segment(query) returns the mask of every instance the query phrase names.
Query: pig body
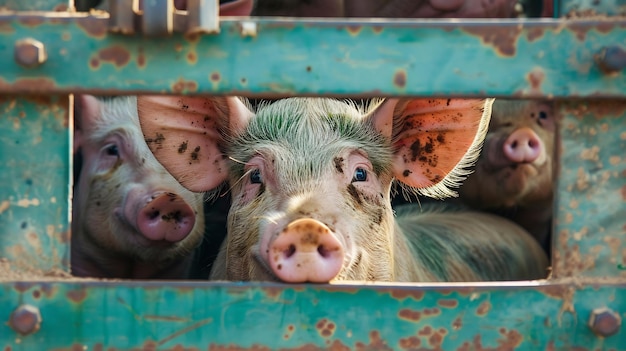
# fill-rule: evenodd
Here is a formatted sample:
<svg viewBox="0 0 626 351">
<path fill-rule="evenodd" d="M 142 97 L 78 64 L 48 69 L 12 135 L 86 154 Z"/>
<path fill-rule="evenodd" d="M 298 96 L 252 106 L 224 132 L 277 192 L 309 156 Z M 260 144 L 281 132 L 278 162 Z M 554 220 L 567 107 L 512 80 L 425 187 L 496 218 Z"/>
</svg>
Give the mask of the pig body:
<svg viewBox="0 0 626 351">
<path fill-rule="evenodd" d="M 535 255 L 542 250 L 521 231 L 508 231 L 492 238 L 497 241 L 479 240 L 473 244 L 469 233 L 459 246 L 456 239 L 448 239 L 444 253 L 421 243 L 438 239 L 430 234 L 419 234 L 401 227 L 413 219 L 397 221 L 390 204 L 390 191 L 394 178 L 406 185 L 408 190 L 431 196 L 441 197 L 453 194 L 448 187 L 459 183 L 464 175 L 463 171 L 476 157 L 489 120 L 492 100 L 416 99 L 401 100 L 390 99 L 362 111 L 353 104 L 332 99 L 312 98 L 291 98 L 260 106 L 255 115 L 237 99 L 170 97 L 145 97 L 137 103 L 146 142 L 159 161 L 185 186 L 195 191 L 212 189 L 226 178 L 230 184 L 232 204 L 228 217 L 228 234 L 212 271 L 212 279 L 241 280 L 269 280 L 289 282 L 323 282 L 349 280 L 386 281 L 436 281 L 509 280 L 535 278 L 544 275 L 544 270 L 534 268 Z M 445 270 L 435 269 L 429 262 L 449 259 Z M 520 243 L 504 253 L 497 250 L 511 242 Z M 196 153 L 180 153 L 181 144 Z M 485 245 L 494 250 L 476 250 Z M 508 268 L 498 264 L 508 260 Z"/>
<path fill-rule="evenodd" d="M 167 279 L 186 278 L 192 258 L 192 253 L 202 239 L 204 227 L 203 195 L 191 192 L 180 185 L 156 160 L 143 140 L 136 111 L 136 97 L 124 97 L 102 100 L 89 96 L 78 96 L 77 101 L 75 143 L 75 151 L 81 154 L 80 171 L 75 184 L 73 208 L 71 258 L 72 274 L 79 276 L 110 278 L 150 278 Z"/>
<path fill-rule="evenodd" d="M 528 100 L 513 100 L 497 99 L 493 106 L 491 121 L 482 152 L 474 168 L 474 173 L 468 177 L 459 190 L 459 200 L 471 209 L 490 212 L 510 219 L 530 232 L 545 250 L 549 253 L 553 207 L 554 188 L 553 177 L 553 153 L 555 138 L 555 116 L 551 102 Z"/>
</svg>

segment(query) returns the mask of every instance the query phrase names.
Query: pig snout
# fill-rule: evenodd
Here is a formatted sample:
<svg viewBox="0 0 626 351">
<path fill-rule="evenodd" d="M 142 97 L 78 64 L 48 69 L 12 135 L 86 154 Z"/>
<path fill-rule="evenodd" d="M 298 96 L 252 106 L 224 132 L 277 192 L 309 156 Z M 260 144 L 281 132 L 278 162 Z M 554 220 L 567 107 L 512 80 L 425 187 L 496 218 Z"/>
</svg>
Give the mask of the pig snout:
<svg viewBox="0 0 626 351">
<path fill-rule="evenodd" d="M 156 241 L 163 240 L 171 242 L 177 242 L 183 240 L 193 229 L 195 222 L 195 215 L 194 211 L 191 207 L 183 198 L 176 194 L 167 192 L 160 192 L 152 195 L 149 201 L 139 211 L 137 216 L 136 225 L 139 232 L 148 239 Z"/>
<path fill-rule="evenodd" d="M 344 250 L 342 245 L 329 228 L 325 224 L 313 219 L 306 218 L 296 220 L 288 224 L 269 245 L 269 263 L 274 274 L 284 282 L 295 283 L 307 282 L 318 283 L 325 283 L 335 278 L 342 268 L 344 257 Z"/>
<path fill-rule="evenodd" d="M 541 156 L 543 147 L 539 137 L 531 128 L 522 128 L 514 131 L 505 141 L 503 145 L 503 151 L 506 157 L 511 161 L 517 163 L 531 163 L 537 160 Z"/>
</svg>

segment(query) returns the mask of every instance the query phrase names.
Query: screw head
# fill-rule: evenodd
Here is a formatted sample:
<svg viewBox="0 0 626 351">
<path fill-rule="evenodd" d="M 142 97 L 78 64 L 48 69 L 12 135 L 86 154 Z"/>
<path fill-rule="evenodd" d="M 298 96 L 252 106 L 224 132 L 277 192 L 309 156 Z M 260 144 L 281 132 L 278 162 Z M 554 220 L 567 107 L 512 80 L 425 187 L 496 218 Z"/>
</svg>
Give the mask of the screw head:
<svg viewBox="0 0 626 351">
<path fill-rule="evenodd" d="M 16 41 L 14 48 L 14 57 L 16 62 L 21 65 L 28 68 L 39 66 L 45 62 L 47 58 L 47 54 L 45 49 L 45 45 L 41 42 L 32 38 L 27 38 L 20 40 Z"/>
<path fill-rule="evenodd" d="M 618 73 L 626 68 L 626 50 L 619 46 L 609 46 L 601 49 L 598 53 L 594 55 L 594 59 L 597 65 L 602 72 L 606 74 L 613 74 Z"/>
<path fill-rule="evenodd" d="M 591 313 L 588 324 L 591 329 L 595 334 L 599 336 L 606 337 L 610 336 L 618 332 L 620 328 L 621 324 L 621 318 L 619 314 L 607 308 L 597 308 L 599 309 L 594 309 Z"/>
<path fill-rule="evenodd" d="M 14 310 L 10 316 L 9 326 L 17 332 L 23 335 L 28 335 L 33 333 L 39 330 L 42 319 L 39 309 L 34 306 L 25 304 L 19 306 Z"/>
</svg>

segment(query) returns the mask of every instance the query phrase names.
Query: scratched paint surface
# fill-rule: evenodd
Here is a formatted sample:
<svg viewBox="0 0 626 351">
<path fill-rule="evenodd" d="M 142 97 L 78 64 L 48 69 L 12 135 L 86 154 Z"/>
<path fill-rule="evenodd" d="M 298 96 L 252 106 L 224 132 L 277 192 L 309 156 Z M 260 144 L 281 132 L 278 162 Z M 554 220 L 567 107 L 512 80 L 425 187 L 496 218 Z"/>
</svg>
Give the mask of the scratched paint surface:
<svg viewBox="0 0 626 351">
<path fill-rule="evenodd" d="M 7 258 L 17 267 L 41 269 L 69 269 L 69 226 L 70 150 L 68 122 L 68 97 L 22 97 L 5 95 L 0 97 L 0 179 L 0 258 Z"/>
<path fill-rule="evenodd" d="M 460 22 L 447 20 L 400 20 L 389 22 L 348 20 L 322 21 L 257 20 L 257 36 L 241 36 L 239 21 L 222 18 L 220 34 L 189 37 L 179 35 L 163 38 L 107 34 L 106 17 L 89 17 L 85 14 L 58 13 L 48 16 L 0 15 L 0 91 L 117 93 L 121 91 L 191 93 L 210 93 L 255 96 L 320 95 L 381 96 L 394 95 L 476 95 L 537 97 L 542 96 L 622 96 L 626 88 L 626 76 L 622 73 L 606 76 L 595 66 L 594 55 L 607 45 L 626 45 L 626 21 L 621 19 L 517 21 L 513 20 Z M 13 42 L 32 36 L 46 46 L 48 60 L 37 68 L 23 68 L 13 60 Z"/>
<path fill-rule="evenodd" d="M 0 9 L 8 10 L 23 11 L 65 11 L 67 8 L 68 0 L 0 0 Z"/>
<path fill-rule="evenodd" d="M 626 0 L 561 0 L 559 1 L 554 1 L 559 3 L 558 9 L 559 9 L 562 16 L 570 14 L 573 12 L 584 13 L 588 13 L 610 15 L 626 15 Z"/>
<path fill-rule="evenodd" d="M 320 286 L 289 286 L 250 284 L 139 284 L 119 283 L 17 283 L 0 285 L 0 315 L 6 318 L 14 308 L 23 303 L 38 307 L 43 321 L 39 332 L 21 338 L 6 323 L 0 323 L 0 348 L 13 351 L 42 349 L 43 344 L 50 350 L 226 350 L 326 349 L 433 350 L 560 350 L 585 349 L 626 350 L 626 329 L 604 339 L 596 337 L 587 326 L 591 309 L 607 307 L 617 311 L 626 311 L 626 286 L 606 284 L 601 287 L 571 284 L 536 286 L 532 285 L 503 287 L 459 288 Z"/>
<path fill-rule="evenodd" d="M 584 103 L 564 103 L 561 110 L 563 117 L 561 125 L 561 153 L 557 208 L 558 215 L 556 225 L 554 272 L 556 277 L 575 276 L 606 276 L 626 278 L 626 100 L 597 100 Z"/>
</svg>

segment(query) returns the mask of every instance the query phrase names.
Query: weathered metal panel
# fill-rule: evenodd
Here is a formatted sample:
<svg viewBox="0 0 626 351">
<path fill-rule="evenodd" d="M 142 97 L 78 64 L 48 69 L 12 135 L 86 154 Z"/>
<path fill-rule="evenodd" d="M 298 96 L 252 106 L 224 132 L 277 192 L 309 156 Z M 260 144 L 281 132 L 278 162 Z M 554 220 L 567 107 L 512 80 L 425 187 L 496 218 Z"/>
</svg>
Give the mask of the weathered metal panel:
<svg viewBox="0 0 626 351">
<path fill-rule="evenodd" d="M 626 331 L 623 326 L 613 336 L 597 337 L 587 326 L 592 310 L 606 307 L 619 314 L 620 319 L 626 317 L 626 286 L 606 283 L 601 286 L 571 283 L 470 287 L 420 287 L 294 286 L 263 284 L 223 284 L 97 283 L 21 283 L 0 284 L 0 317 L 8 323 L 0 323 L 0 348 L 13 351 L 28 350 L 303 350 L 323 349 L 338 350 L 580 350 L 626 350 Z M 38 331 L 26 336 L 18 335 L 11 327 L 24 324 L 9 321 L 11 312 L 24 303 L 39 309 L 42 321 Z"/>
<path fill-rule="evenodd" d="M 557 0 L 559 13 L 561 16 L 565 16 L 574 14 L 583 15 L 626 15 L 626 0 L 559 0 L 558 2 Z"/>
<path fill-rule="evenodd" d="M 64 11 L 68 9 L 69 0 L 0 0 L 0 10 L 28 11 Z"/>
<path fill-rule="evenodd" d="M 624 100 L 597 100 L 584 103 L 569 102 L 562 104 L 562 109 L 559 182 L 557 189 L 557 215 L 554 245 L 554 275 L 558 277 L 591 276 L 595 277 L 606 276 L 626 278 L 626 104 Z"/>
<path fill-rule="evenodd" d="M 300 21 L 260 19 L 250 20 L 245 27 L 248 34 L 242 35 L 242 21 L 222 18 L 220 35 L 176 36 L 148 39 L 144 37 L 107 34 L 108 17 L 68 13 L 45 16 L 0 15 L 0 92 L 78 92 L 107 93 L 132 92 L 209 93 L 256 96 L 319 95 L 369 96 L 412 95 L 550 97 L 623 96 L 626 89 L 626 75 L 619 70 L 613 74 L 604 74 L 594 62 L 594 57 L 605 47 L 617 48 L 618 53 L 626 47 L 626 20 L 604 18 L 590 21 L 576 20 L 536 20 L 524 22 L 512 20 L 474 21 L 461 22 L 450 20 L 398 20 L 389 22 L 348 20 L 334 21 Z M 14 42 L 25 38 L 35 38 L 45 46 L 47 60 L 38 66 L 25 68 L 14 60 Z"/>
<path fill-rule="evenodd" d="M 0 258 L 9 259 L 15 267 L 42 269 L 69 269 L 69 227 L 71 172 L 69 115 L 68 114 L 68 96 L 25 97 L 0 95 L 0 187 Z"/>
</svg>

